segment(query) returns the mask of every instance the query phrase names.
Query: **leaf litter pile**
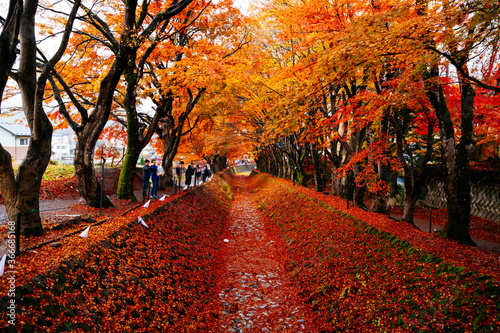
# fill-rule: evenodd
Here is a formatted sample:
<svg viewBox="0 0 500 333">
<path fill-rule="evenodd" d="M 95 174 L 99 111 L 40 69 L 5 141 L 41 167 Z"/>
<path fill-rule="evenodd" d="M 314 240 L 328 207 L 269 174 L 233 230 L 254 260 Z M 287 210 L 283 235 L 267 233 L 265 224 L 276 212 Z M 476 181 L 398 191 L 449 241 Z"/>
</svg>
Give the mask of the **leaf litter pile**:
<svg viewBox="0 0 500 333">
<path fill-rule="evenodd" d="M 16 325 L 9 325 L 6 320 L 0 322 L 0 330 L 47 332 L 72 331 L 131 332 L 149 331 L 154 332 L 209 331 L 211 327 L 218 326 L 217 319 L 220 312 L 215 287 L 223 261 L 218 254 L 230 199 L 223 189 L 228 187 L 223 178 L 217 177 L 205 186 L 199 187 L 165 203 L 154 201 L 147 208 L 143 206 L 110 221 L 91 228 L 86 239 L 77 234 L 64 238 L 58 248 L 47 246 L 23 254 L 16 259 Z M 12 298 L 7 295 L 10 283 L 8 272 L 0 278 L 2 318 L 6 318 L 6 309 Z M 137 223 L 140 216 L 145 225 Z"/>
<path fill-rule="evenodd" d="M 394 221 L 383 215 L 364 211 L 356 207 L 345 210 L 345 203 L 337 197 L 328 196 L 300 186 L 292 187 L 288 181 L 259 174 L 253 178 L 252 185 L 255 189 L 260 211 L 270 216 L 272 222 L 279 227 L 287 250 L 288 269 L 293 280 L 300 285 L 301 293 L 308 297 L 308 301 L 324 326 L 324 331 L 346 331 L 449 332 L 498 331 L 500 327 L 500 266 L 496 255 L 440 238 L 433 234 L 424 233 L 403 222 Z"/>
<path fill-rule="evenodd" d="M 354 207 L 346 211 L 343 201 L 302 187 L 294 187 L 287 181 L 256 173 L 253 177 L 230 179 L 226 174 L 165 203 L 154 201 L 149 208 L 141 207 L 91 229 L 87 239 L 76 235 L 65 238 L 59 248 L 46 246 L 16 258 L 16 326 L 2 322 L 0 328 L 17 331 L 214 332 L 253 332 L 416 331 L 498 331 L 500 320 L 500 266 L 491 254 L 427 234 L 378 214 L 366 212 Z M 9 281 L 5 275 L 0 278 L 2 317 L 11 299 L 7 294 Z M 142 217 L 146 225 L 138 223 L 138 217 Z"/>
</svg>

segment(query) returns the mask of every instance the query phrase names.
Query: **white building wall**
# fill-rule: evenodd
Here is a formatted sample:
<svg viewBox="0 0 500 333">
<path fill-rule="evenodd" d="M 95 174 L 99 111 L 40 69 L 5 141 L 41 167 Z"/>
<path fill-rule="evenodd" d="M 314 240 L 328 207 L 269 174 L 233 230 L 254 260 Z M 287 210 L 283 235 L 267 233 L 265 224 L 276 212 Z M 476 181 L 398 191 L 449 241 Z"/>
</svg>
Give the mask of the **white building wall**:
<svg viewBox="0 0 500 333">
<path fill-rule="evenodd" d="M 28 137 L 17 137 L 16 139 L 16 143 L 17 147 L 21 147 L 22 148 L 27 147 L 29 146 L 29 142 L 30 138 Z"/>
<path fill-rule="evenodd" d="M 15 138 L 12 134 L 1 127 L 0 128 L 0 143 L 5 147 L 15 147 L 16 145 Z"/>
</svg>

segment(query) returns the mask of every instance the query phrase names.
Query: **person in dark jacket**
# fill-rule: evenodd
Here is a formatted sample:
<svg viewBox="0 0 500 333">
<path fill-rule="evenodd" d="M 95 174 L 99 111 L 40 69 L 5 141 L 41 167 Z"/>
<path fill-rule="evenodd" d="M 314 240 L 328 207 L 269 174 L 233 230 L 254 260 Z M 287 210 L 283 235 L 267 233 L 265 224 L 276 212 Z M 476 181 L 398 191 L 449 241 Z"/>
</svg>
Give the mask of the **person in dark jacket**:
<svg viewBox="0 0 500 333">
<path fill-rule="evenodd" d="M 189 164 L 186 170 L 185 175 L 185 185 L 189 188 L 190 184 L 191 186 L 191 181 L 193 176 L 195 172 L 195 170 L 193 166 L 193 163 L 189 163 Z"/>
<path fill-rule="evenodd" d="M 143 189 L 142 187 L 143 193 L 143 201 L 147 198 L 149 198 L 149 187 L 151 175 L 151 171 L 150 162 L 147 158 L 143 167 L 143 175 L 142 179 Z"/>
<path fill-rule="evenodd" d="M 195 178 L 194 185 L 197 186 L 195 185 L 199 184 L 201 175 L 201 169 L 199 165 L 197 163 L 195 166 Z"/>
<path fill-rule="evenodd" d="M 205 164 L 202 169 L 201 172 L 202 181 L 203 183 L 206 182 L 207 179 L 209 175 L 209 170 L 207 166 L 207 164 Z"/>
<path fill-rule="evenodd" d="M 178 186 L 181 187 L 181 178 L 184 171 L 184 163 L 185 162 L 181 161 L 179 163 L 174 166 L 174 170 L 177 177 L 178 182 Z"/>
<path fill-rule="evenodd" d="M 153 162 L 150 168 L 151 174 L 152 189 L 151 192 L 151 198 L 158 198 L 157 191 L 158 193 L 159 182 L 160 178 L 158 174 L 158 168 L 156 160 L 153 160 Z"/>
</svg>

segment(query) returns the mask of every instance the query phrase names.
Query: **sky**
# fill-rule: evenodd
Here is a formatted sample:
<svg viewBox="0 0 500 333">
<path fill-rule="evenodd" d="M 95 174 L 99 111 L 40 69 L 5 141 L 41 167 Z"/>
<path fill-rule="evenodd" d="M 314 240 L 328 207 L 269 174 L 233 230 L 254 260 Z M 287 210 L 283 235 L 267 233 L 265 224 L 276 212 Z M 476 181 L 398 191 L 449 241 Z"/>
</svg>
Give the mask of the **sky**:
<svg viewBox="0 0 500 333">
<path fill-rule="evenodd" d="M 252 0 L 233 0 L 234 3 L 236 7 L 237 7 L 244 12 L 247 12 L 248 8 L 249 5 Z M 0 1 L 0 16 L 1 16 L 5 17 L 8 7 L 8 1 L 2 1 L 4 0 Z"/>
<path fill-rule="evenodd" d="M 234 5 L 238 8 L 243 12 L 247 12 L 249 4 L 251 0 L 233 0 Z"/>
<path fill-rule="evenodd" d="M 248 9 L 249 5 L 252 0 L 233 0 L 234 5 L 245 13 L 249 10 Z M 7 13 L 8 7 L 8 1 L 1 0 L 0 3 L 0 16 L 5 17 Z"/>
</svg>

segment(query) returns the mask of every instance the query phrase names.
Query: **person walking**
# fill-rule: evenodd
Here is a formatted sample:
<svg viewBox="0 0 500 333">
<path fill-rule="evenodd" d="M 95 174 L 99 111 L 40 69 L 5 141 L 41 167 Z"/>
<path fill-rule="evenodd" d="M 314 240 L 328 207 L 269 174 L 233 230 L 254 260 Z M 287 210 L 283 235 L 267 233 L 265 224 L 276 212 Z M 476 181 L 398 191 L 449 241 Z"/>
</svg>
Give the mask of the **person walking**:
<svg viewBox="0 0 500 333">
<path fill-rule="evenodd" d="M 187 187 L 188 188 L 190 187 L 192 178 L 195 172 L 192 161 L 188 166 L 185 173 L 185 184 Z"/>
<path fill-rule="evenodd" d="M 158 193 L 159 182 L 160 178 L 158 174 L 158 164 L 157 160 L 153 160 L 153 162 L 150 168 L 151 176 L 152 187 L 151 194 L 151 198 L 158 198 L 157 191 Z"/>
<path fill-rule="evenodd" d="M 197 163 L 195 166 L 195 178 L 194 185 L 195 187 L 198 183 L 199 185 L 201 174 L 201 170 L 199 165 Z"/>
<path fill-rule="evenodd" d="M 207 176 L 208 180 L 210 180 L 212 176 L 212 174 L 210 164 L 207 163 L 206 165 L 207 169 Z"/>
<path fill-rule="evenodd" d="M 202 169 L 201 172 L 202 181 L 203 183 L 207 181 L 206 180 L 208 176 L 209 170 L 207 166 L 207 164 L 205 164 Z"/>
<path fill-rule="evenodd" d="M 149 189 L 150 185 L 151 171 L 150 162 L 147 158 L 143 167 L 143 173 L 142 182 L 143 188 L 142 186 L 143 202 L 144 202 L 146 198 L 149 198 Z"/>
<path fill-rule="evenodd" d="M 180 189 L 181 185 L 181 177 L 184 170 L 184 166 L 183 168 L 184 162 L 181 160 L 180 162 L 176 164 L 174 170 L 175 168 L 175 173 L 178 179 L 178 186 Z"/>
</svg>

